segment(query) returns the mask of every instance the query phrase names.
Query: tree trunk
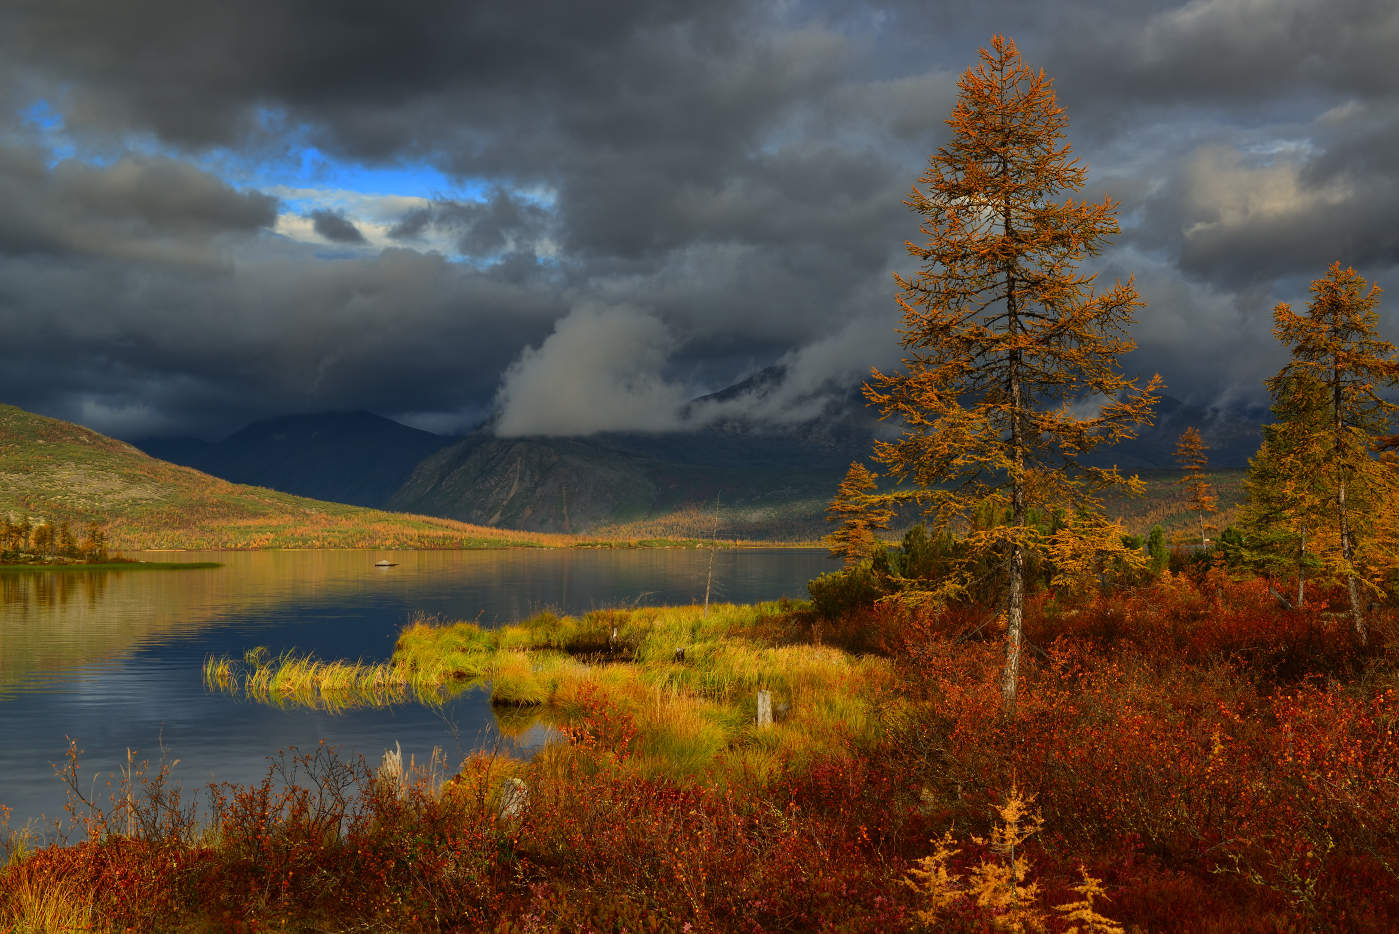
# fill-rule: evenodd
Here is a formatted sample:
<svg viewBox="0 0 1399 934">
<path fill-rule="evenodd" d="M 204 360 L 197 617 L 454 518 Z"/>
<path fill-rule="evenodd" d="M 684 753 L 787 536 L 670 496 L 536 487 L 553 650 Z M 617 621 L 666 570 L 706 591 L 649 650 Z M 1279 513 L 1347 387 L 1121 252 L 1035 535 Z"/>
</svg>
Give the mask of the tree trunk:
<svg viewBox="0 0 1399 934">
<path fill-rule="evenodd" d="M 1007 615 L 1006 654 L 1002 680 L 1003 713 L 1007 715 L 1013 713 L 1017 699 L 1018 671 L 1023 639 L 1024 555 L 1022 546 L 1017 543 L 1012 546 L 1010 560 L 1010 576 Z"/>
<path fill-rule="evenodd" d="M 1022 633 L 1025 580 L 1025 557 L 1023 544 L 1018 537 L 1025 527 L 1027 515 L 1024 469 L 1025 451 L 1024 422 L 1025 402 L 1021 374 L 1021 350 L 1013 344 L 1008 356 L 1009 366 L 1010 424 L 1012 517 L 1012 526 L 1017 536 L 1011 547 L 1009 558 L 1009 582 L 1007 600 L 1006 656 L 1002 679 L 1003 714 L 1010 715 L 1014 710 L 1017 696 L 1019 667 L 1023 637 Z M 1018 338 L 1018 310 L 1015 292 L 1016 279 L 1013 267 L 1006 272 L 1007 331 L 1013 342 Z M 1003 211 L 1004 232 L 1008 238 L 1013 233 L 1010 214 L 1007 206 Z"/>
<path fill-rule="evenodd" d="M 1357 578 L 1351 570 L 1354 552 L 1354 545 L 1349 529 L 1346 512 L 1346 493 L 1345 484 L 1342 480 L 1338 485 L 1338 493 L 1337 497 L 1342 556 L 1348 567 L 1346 579 L 1350 611 L 1356 636 L 1361 645 L 1367 644 L 1368 636 L 1367 626 L 1360 604 Z"/>
<path fill-rule="evenodd" d="M 1304 604 L 1304 565 L 1306 552 L 1305 547 L 1306 538 L 1304 532 L 1299 537 L 1299 543 L 1297 573 L 1297 595 L 1296 606 L 1299 610 L 1303 608 Z"/>
<path fill-rule="evenodd" d="M 1333 355 L 1333 372 L 1332 377 L 1334 428 L 1334 454 L 1336 458 L 1338 527 L 1342 557 L 1347 566 L 1346 579 L 1351 615 L 1356 636 L 1361 645 L 1366 645 L 1368 636 L 1366 623 L 1360 606 L 1357 581 L 1353 568 L 1354 545 L 1350 532 L 1347 514 L 1345 468 L 1342 458 L 1342 443 L 1344 428 L 1342 409 L 1342 393 L 1339 372 L 1339 359 Z"/>
</svg>

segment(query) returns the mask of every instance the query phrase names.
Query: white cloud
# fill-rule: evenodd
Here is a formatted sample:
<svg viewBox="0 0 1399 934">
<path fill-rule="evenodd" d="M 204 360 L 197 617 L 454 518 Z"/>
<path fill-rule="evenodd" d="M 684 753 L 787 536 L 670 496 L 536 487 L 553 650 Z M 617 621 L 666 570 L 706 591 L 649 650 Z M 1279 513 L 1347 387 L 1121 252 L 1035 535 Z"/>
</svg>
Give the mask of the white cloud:
<svg viewBox="0 0 1399 934">
<path fill-rule="evenodd" d="M 1294 223 L 1320 208 L 1342 205 L 1355 198 L 1350 186 L 1341 182 L 1319 185 L 1305 183 L 1302 179 L 1302 163 L 1296 159 L 1278 158 L 1261 165 L 1249 165 L 1238 150 L 1231 147 L 1210 146 L 1200 149 L 1192 156 L 1184 172 L 1186 217 L 1195 219 L 1183 231 L 1187 239 L 1225 234 L 1260 224 L 1279 225 Z"/>
<path fill-rule="evenodd" d="M 504 373 L 497 398 L 501 412 L 495 431 L 500 436 L 541 435 L 585 435 L 605 431 L 679 429 L 681 409 L 690 396 L 686 388 L 667 380 L 662 371 L 673 346 L 672 334 L 661 320 L 634 307 L 584 304 L 557 322 L 553 332 L 537 347 L 526 348 Z"/>
</svg>

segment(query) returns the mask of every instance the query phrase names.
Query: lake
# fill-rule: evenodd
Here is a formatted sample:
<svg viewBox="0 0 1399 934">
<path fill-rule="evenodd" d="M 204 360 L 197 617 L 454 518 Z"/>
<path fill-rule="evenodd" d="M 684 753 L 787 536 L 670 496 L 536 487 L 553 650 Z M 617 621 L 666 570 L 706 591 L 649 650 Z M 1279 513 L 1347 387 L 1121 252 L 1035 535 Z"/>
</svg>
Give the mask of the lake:
<svg viewBox="0 0 1399 934">
<path fill-rule="evenodd" d="M 418 704 L 343 712 L 271 707 L 204 689 L 201 667 L 207 655 L 241 655 L 253 646 L 313 653 L 322 658 L 387 659 L 400 629 L 418 614 L 498 625 L 547 609 L 576 614 L 603 607 L 703 602 L 711 554 L 701 549 L 513 550 L 452 552 L 334 551 L 130 554 L 135 559 L 221 562 L 223 567 L 199 570 L 0 573 L 0 804 L 14 808 L 12 824 L 63 815 L 64 787 L 54 774 L 71 737 L 78 742 L 86 785 L 99 772 L 98 792 L 133 749 L 138 761 L 178 760 L 172 776 L 190 792 L 212 781 L 253 782 L 265 776 L 269 757 L 291 747 L 310 749 L 323 739 L 347 756 L 363 755 L 373 763 L 396 743 L 421 763 L 439 746 L 453 763 L 472 751 L 501 741 L 485 693 L 476 689 L 435 710 Z M 739 602 L 806 596 L 805 581 L 838 565 L 820 549 L 719 550 L 712 555 L 712 601 Z M 536 729 L 512 741 L 526 749 L 544 739 Z M 382 557 L 399 564 L 383 570 L 372 565 Z"/>
</svg>

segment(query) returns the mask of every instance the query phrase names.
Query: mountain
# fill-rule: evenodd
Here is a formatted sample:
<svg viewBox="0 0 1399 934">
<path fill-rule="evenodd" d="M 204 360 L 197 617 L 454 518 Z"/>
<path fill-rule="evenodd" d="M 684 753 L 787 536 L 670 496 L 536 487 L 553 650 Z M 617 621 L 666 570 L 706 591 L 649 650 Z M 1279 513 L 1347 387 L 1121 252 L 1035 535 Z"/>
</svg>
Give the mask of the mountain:
<svg viewBox="0 0 1399 934">
<path fill-rule="evenodd" d="M 653 433 L 624 432 L 575 437 L 497 437 L 488 429 L 457 440 L 423 432 L 365 412 L 289 416 L 257 422 L 214 444 L 184 439 L 145 442 L 145 450 L 233 481 L 255 483 L 300 495 L 455 519 L 487 526 L 567 533 L 602 531 L 623 536 L 687 537 L 712 534 L 717 522 L 724 536 L 763 539 L 815 538 L 827 532 L 824 509 L 851 460 L 868 460 L 876 437 L 892 438 L 898 430 L 867 406 L 860 383 L 793 389 L 788 370 L 778 364 L 690 403 L 682 415 L 696 430 Z M 1134 440 L 1094 452 L 1088 462 L 1102 466 L 1116 464 L 1129 472 L 1174 472 L 1174 444 L 1185 427 L 1195 424 L 1207 442 L 1212 469 L 1241 469 L 1258 446 L 1265 410 L 1203 408 L 1165 396 L 1157 408 L 1156 423 Z"/>
<path fill-rule="evenodd" d="M 235 482 L 262 486 L 322 500 L 372 507 L 382 507 L 424 458 L 455 440 L 416 429 L 366 411 L 294 415 L 254 422 L 219 442 L 208 443 L 186 438 L 145 440 L 136 445 L 148 453 Z"/>
<path fill-rule="evenodd" d="M 200 549 L 273 547 L 476 547 L 549 543 L 542 537 L 474 526 L 442 518 L 404 515 L 309 499 L 272 490 L 236 484 L 151 457 L 131 445 L 71 423 L 33 414 L 12 406 L 0 405 L 0 515 L 81 526 L 94 520 L 106 528 L 109 545 L 118 549 L 165 548 Z"/>
</svg>

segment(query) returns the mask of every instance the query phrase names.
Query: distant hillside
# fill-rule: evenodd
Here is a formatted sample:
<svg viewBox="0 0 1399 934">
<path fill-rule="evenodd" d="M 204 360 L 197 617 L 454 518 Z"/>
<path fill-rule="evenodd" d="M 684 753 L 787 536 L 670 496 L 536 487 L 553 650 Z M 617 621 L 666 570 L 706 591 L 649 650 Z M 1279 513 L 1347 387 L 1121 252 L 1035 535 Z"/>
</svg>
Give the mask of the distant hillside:
<svg viewBox="0 0 1399 934">
<path fill-rule="evenodd" d="M 308 499 L 267 489 L 238 485 L 153 458 L 128 444 L 75 425 L 0 404 L 0 513 L 81 525 L 94 520 L 106 527 L 109 544 L 116 549 L 167 548 L 203 549 L 273 547 L 491 547 L 512 544 L 548 544 L 564 540 L 473 526 L 447 519 L 403 515 Z"/>
<path fill-rule="evenodd" d="M 702 431 L 659 433 L 614 433 L 575 438 L 498 438 L 483 432 L 443 449 L 422 462 L 388 503 L 391 507 L 486 524 L 551 531 L 595 531 L 623 536 L 705 535 L 718 526 L 721 536 L 755 539 L 811 539 L 826 534 L 825 507 L 852 459 L 868 460 L 876 434 L 892 432 L 866 405 L 858 387 L 828 394 L 817 417 L 782 424 L 745 415 L 760 411 L 784 374 L 771 367 L 740 384 L 694 401 L 691 412 L 719 404 L 724 416 Z M 1168 477 L 1174 475 L 1174 447 L 1184 427 L 1196 424 L 1210 447 L 1211 468 L 1234 472 L 1245 465 L 1259 443 L 1262 412 L 1221 412 L 1162 398 L 1154 425 L 1132 441 L 1098 452 L 1090 462 L 1153 474 L 1149 499 L 1114 502 L 1115 511 L 1133 525 L 1168 508 L 1176 493 Z M 1239 479 L 1230 473 L 1225 498 L 1231 504 L 1239 493 Z"/>
<path fill-rule="evenodd" d="M 208 443 L 186 438 L 144 440 L 135 445 L 155 457 L 185 465 L 233 482 L 263 486 L 311 498 L 363 506 L 382 507 L 424 458 L 455 440 L 413 428 L 365 411 L 295 415 L 255 422 L 219 442 Z"/>
</svg>

